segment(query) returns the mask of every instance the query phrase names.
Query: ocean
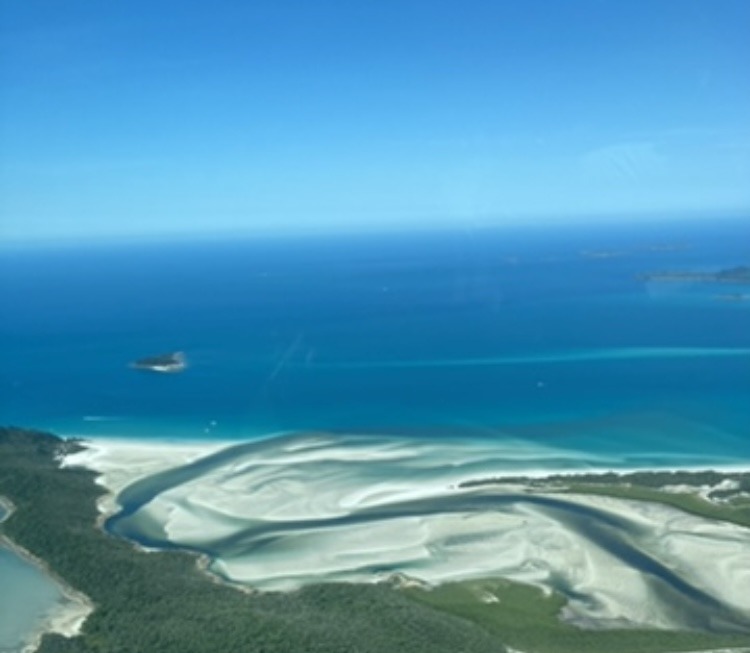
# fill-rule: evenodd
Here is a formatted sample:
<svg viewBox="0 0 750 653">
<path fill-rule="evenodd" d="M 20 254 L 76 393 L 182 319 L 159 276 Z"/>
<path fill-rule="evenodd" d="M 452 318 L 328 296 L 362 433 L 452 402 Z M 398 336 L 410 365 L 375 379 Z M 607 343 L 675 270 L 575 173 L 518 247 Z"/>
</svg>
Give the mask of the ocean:
<svg viewBox="0 0 750 653">
<path fill-rule="evenodd" d="M 0 251 L 0 419 L 3 423 L 49 430 L 66 436 L 218 440 L 242 440 L 309 431 L 440 440 L 526 443 L 572 451 L 570 466 L 591 467 L 592 456 L 610 467 L 749 465 L 750 452 L 750 287 L 725 284 L 644 281 L 639 275 L 659 270 L 712 271 L 750 263 L 750 221 L 737 219 L 671 220 L 652 223 L 476 228 L 407 233 L 219 239 L 171 242 L 5 247 Z M 129 363 L 143 356 L 184 350 L 190 366 L 180 374 L 157 374 L 130 369 Z"/>
</svg>

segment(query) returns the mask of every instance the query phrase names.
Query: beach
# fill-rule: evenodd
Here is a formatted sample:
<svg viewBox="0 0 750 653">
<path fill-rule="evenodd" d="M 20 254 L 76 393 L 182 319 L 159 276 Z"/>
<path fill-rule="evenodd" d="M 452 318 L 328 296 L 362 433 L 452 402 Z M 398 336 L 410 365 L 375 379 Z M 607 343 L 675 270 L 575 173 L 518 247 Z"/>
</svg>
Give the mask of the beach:
<svg viewBox="0 0 750 653">
<path fill-rule="evenodd" d="M 246 443 L 167 443 L 100 440 L 84 443 L 84 450 L 66 457 L 63 466 L 82 466 L 100 473 L 98 481 L 111 495 L 99 504 L 108 530 L 147 548 L 183 548 L 209 557 L 208 572 L 252 589 L 289 591 L 317 582 L 380 582 L 398 574 L 430 587 L 448 582 L 495 577 L 526 583 L 569 596 L 562 618 L 584 627 L 713 628 L 717 618 L 749 625 L 750 605 L 744 589 L 750 584 L 750 529 L 694 515 L 663 504 L 584 494 L 555 494 L 525 485 L 462 487 L 467 481 L 528 471 L 538 478 L 543 471 L 533 461 L 566 459 L 566 452 L 548 447 L 533 452 L 521 445 L 356 437 L 315 433 L 280 436 Z"/>
<path fill-rule="evenodd" d="M 317 583 L 376 583 L 396 580 L 432 588 L 488 577 L 533 585 L 566 600 L 565 620 L 586 628 L 643 628 L 747 631 L 750 609 L 740 588 L 748 584 L 747 528 L 719 519 L 711 498 L 722 488 L 670 486 L 647 496 L 597 496 L 591 491 L 562 492 L 548 477 L 643 470 L 744 470 L 750 465 L 748 302 L 716 302 L 714 289 L 703 284 L 644 282 L 643 274 L 662 269 L 721 271 L 746 259 L 742 224 L 679 221 L 646 237 L 640 228 L 488 231 L 477 239 L 462 232 L 412 233 L 305 241 L 220 241 L 154 248 L 116 244 L 99 254 L 80 248 L 15 253 L 7 259 L 9 278 L 28 281 L 10 286 L 0 345 L 5 360 L 0 380 L 7 394 L 3 419 L 83 441 L 81 450 L 61 463 L 93 470 L 102 489 L 97 526 L 143 550 L 190 551 L 213 579 L 258 592 L 297 592 Z M 128 365 L 155 353 L 183 351 L 191 364 L 182 374 L 146 374 Z M 693 496 L 707 510 L 687 513 L 674 497 Z M 666 242 L 690 242 L 678 249 L 648 246 Z M 618 250 L 622 257 L 580 256 Z"/>
<path fill-rule="evenodd" d="M 62 579 L 49 569 L 48 565 L 25 549 L 19 546 L 6 536 L 0 534 L 0 546 L 10 552 L 19 559 L 28 563 L 43 573 L 45 577 L 51 581 L 59 593 L 59 598 L 51 602 L 51 607 L 38 617 L 36 625 L 30 633 L 25 637 L 21 653 L 30 653 L 37 648 L 43 635 L 47 633 L 53 633 L 68 637 L 73 637 L 79 634 L 87 617 L 94 610 L 94 606 L 89 599 L 66 584 Z M 0 523 L 9 517 L 15 509 L 12 503 L 0 496 Z"/>
</svg>

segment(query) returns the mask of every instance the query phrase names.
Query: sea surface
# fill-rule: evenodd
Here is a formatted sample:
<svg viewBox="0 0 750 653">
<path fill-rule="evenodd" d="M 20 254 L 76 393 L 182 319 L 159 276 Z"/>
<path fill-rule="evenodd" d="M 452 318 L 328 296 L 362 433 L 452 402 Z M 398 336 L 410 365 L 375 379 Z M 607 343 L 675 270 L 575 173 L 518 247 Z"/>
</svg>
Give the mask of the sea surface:
<svg viewBox="0 0 750 653">
<path fill-rule="evenodd" d="M 512 442 L 581 452 L 580 467 L 591 467 L 599 456 L 608 467 L 742 465 L 750 461 L 750 287 L 689 282 L 665 283 L 643 281 L 638 275 L 659 270 L 712 271 L 750 263 L 750 219 L 704 219 L 653 223 L 456 229 L 430 232 L 138 243 L 4 247 L 0 253 L 0 422 L 85 437 L 239 440 L 310 431 L 473 442 Z M 155 374 L 128 368 L 139 357 L 184 350 L 190 365 L 182 374 Z"/>
</svg>

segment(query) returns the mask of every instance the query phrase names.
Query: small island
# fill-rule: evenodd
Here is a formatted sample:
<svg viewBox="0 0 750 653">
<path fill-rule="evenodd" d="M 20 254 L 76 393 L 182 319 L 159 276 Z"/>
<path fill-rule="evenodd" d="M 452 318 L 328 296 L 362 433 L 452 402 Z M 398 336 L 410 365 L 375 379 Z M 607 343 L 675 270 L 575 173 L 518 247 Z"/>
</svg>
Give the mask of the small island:
<svg viewBox="0 0 750 653">
<path fill-rule="evenodd" d="M 175 373 L 184 371 L 187 366 L 187 361 L 183 351 L 174 352 L 141 358 L 131 363 L 130 367 L 134 369 L 153 372 L 164 373 Z"/>
<path fill-rule="evenodd" d="M 738 284 L 750 284 L 750 266 L 738 266 L 720 270 L 716 272 L 676 271 L 666 271 L 643 274 L 638 279 L 648 282 L 688 282 L 711 283 Z"/>
</svg>

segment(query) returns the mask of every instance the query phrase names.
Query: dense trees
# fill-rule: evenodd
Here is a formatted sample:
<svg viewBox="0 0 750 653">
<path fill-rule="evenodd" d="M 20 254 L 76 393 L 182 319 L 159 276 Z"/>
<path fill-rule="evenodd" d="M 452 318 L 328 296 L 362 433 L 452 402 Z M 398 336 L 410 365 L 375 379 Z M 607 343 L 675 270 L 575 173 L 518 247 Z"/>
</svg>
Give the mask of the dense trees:
<svg viewBox="0 0 750 653">
<path fill-rule="evenodd" d="M 66 448 L 77 446 L 46 434 L 0 428 L 0 494 L 11 499 L 17 510 L 1 527 L 9 537 L 41 559 L 74 588 L 89 596 L 97 608 L 85 623 L 82 636 L 70 639 L 52 635 L 45 636 L 40 653 L 170 653 L 251 651 L 255 653 L 446 652 L 497 653 L 504 650 L 495 636 L 468 621 L 434 610 L 389 587 L 368 585 L 320 585 L 296 592 L 250 595 L 217 583 L 197 569 L 194 556 L 177 552 L 147 553 L 137 551 L 131 544 L 109 536 L 94 526 L 97 516 L 95 501 L 102 490 L 93 484 L 93 473 L 78 469 L 59 469 L 55 458 Z"/>
<path fill-rule="evenodd" d="M 544 596 L 533 588 L 497 580 L 448 584 L 429 592 L 413 589 L 404 592 L 385 585 L 324 584 L 289 593 L 248 594 L 215 581 L 198 569 L 194 555 L 178 552 L 146 553 L 96 527 L 96 501 L 102 490 L 94 484 L 94 473 L 80 469 L 59 469 L 58 456 L 79 445 L 47 434 L 0 427 L 0 495 L 10 498 L 17 508 L 0 530 L 43 561 L 72 587 L 86 594 L 97 606 L 77 638 L 45 635 L 39 653 L 422 653 L 503 653 L 504 642 L 516 649 L 546 653 L 599 653 L 681 651 L 748 645 L 749 636 L 626 630 L 616 631 L 582 630 L 560 622 L 558 613 L 565 600 L 559 595 Z M 726 476 L 707 471 L 704 475 L 634 474 L 626 478 L 601 476 L 562 478 L 545 483 L 567 483 L 568 489 L 658 500 L 658 487 L 667 484 L 715 485 Z M 682 509 L 710 510 L 710 516 L 743 523 L 748 475 L 732 475 L 739 505 L 686 504 Z M 492 604 L 477 600 L 477 590 L 490 589 L 501 600 Z M 679 495 L 665 495 L 668 501 L 688 501 Z"/>
</svg>

